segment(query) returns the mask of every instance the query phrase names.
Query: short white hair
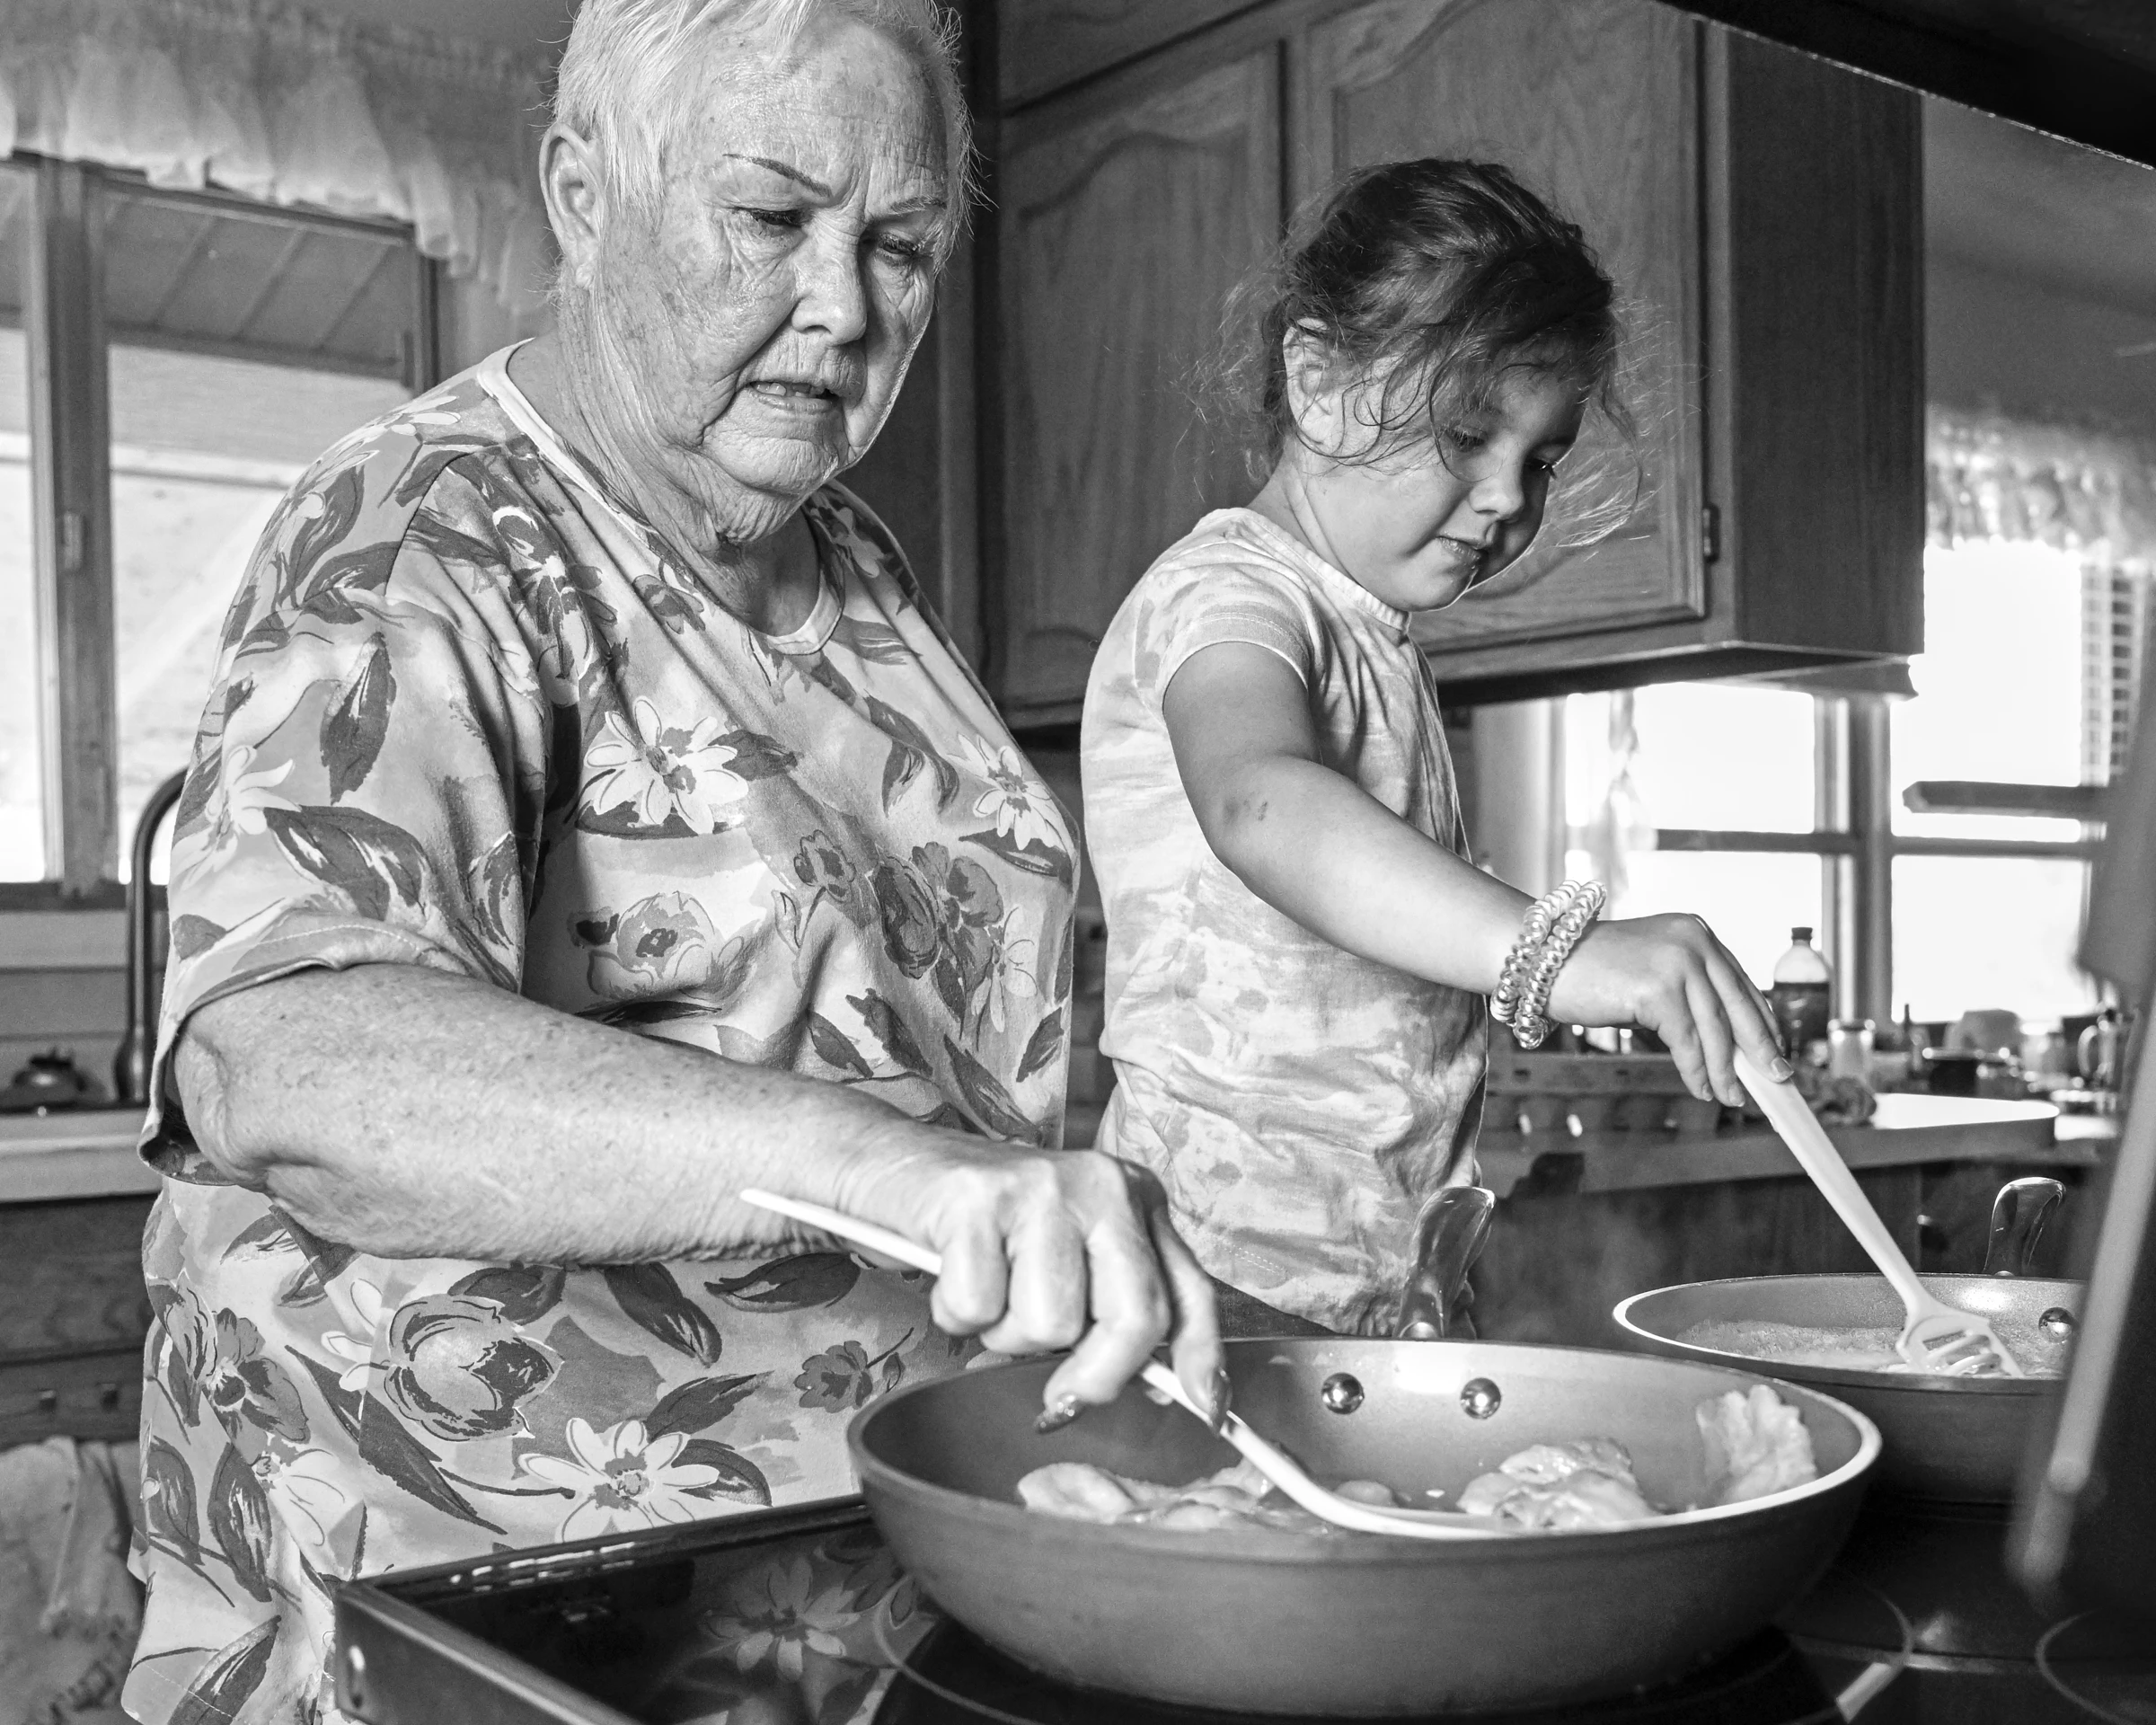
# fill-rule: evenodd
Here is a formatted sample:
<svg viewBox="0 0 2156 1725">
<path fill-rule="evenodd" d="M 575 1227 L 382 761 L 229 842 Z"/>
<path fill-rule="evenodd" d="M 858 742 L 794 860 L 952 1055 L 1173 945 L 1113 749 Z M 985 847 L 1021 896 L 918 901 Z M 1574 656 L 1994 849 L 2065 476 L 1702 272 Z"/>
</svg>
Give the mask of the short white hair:
<svg viewBox="0 0 2156 1725">
<path fill-rule="evenodd" d="M 815 15 L 825 13 L 853 19 L 888 35 L 914 58 L 941 111 L 951 204 L 942 226 L 941 252 L 946 252 L 962 226 L 974 183 L 972 128 L 959 69 L 958 23 L 939 0 L 582 0 L 559 66 L 552 104 L 554 119 L 594 146 L 609 191 L 648 211 L 659 199 L 667 144 L 685 118 L 685 70 L 700 32 L 722 27 L 789 46 Z"/>
</svg>

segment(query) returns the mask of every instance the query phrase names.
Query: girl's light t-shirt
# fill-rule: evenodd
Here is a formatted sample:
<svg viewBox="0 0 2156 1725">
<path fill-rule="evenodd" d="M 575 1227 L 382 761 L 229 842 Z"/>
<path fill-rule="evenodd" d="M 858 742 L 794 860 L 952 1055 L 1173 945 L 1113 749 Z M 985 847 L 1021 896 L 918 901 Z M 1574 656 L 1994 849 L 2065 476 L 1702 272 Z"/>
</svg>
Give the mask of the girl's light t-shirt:
<svg viewBox="0 0 2156 1725">
<path fill-rule="evenodd" d="M 1118 1077 L 1098 1146 L 1151 1166 L 1166 1184 L 1175 1222 L 1209 1273 L 1282 1309 L 1348 1333 L 1390 1333 L 1411 1269 L 1418 1217 L 1436 1192 L 1472 1181 L 1488 1041 L 1484 999 L 1341 951 L 1262 901 L 1213 854 L 1180 783 L 1161 703 L 1171 678 L 1193 652 L 1224 641 L 1253 644 L 1279 655 L 1304 684 L 1324 762 L 1454 854 L 1469 854 L 1435 685 L 1406 618 L 1252 510 L 1215 511 L 1154 563 L 1122 605 L 1097 654 L 1085 702 L 1081 754 L 1088 840 L 1109 923 L 1104 1050 Z"/>
</svg>

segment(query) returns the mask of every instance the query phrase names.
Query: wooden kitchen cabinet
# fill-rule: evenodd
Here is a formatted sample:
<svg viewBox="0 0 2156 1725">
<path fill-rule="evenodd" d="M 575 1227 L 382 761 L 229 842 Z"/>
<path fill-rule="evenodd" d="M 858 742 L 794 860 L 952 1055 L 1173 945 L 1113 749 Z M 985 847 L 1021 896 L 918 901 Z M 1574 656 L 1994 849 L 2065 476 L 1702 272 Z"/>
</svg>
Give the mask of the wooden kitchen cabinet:
<svg viewBox="0 0 2156 1725">
<path fill-rule="evenodd" d="M 1702 618 L 1708 610 L 1700 541 L 1703 480 L 1700 415 L 1689 410 L 1683 368 L 1666 357 L 1697 352 L 1700 342 L 1700 236 L 1696 99 L 1699 30 L 1683 14 L 1646 0 L 1491 0 L 1439 7 L 1422 0 L 1380 0 L 1323 20 L 1308 32 L 1306 131 L 1297 152 L 1316 190 L 1358 165 L 1432 155 L 1484 157 L 1502 162 L 1582 226 L 1604 267 L 1639 309 L 1632 319 L 1661 360 L 1643 368 L 1636 393 L 1646 498 L 1624 529 L 1586 551 L 1538 551 L 1473 599 L 1421 619 L 1417 633 L 1440 668 L 1440 678 L 1468 656 L 1554 634 L 1575 636 Z"/>
<path fill-rule="evenodd" d="M 0 1206 L 0 1446 L 57 1436 L 120 1440 L 137 1435 L 142 1390 L 142 1353 L 151 1315 L 141 1268 L 142 1238 L 152 1199 L 127 1196 Z"/>
<path fill-rule="evenodd" d="M 1644 491 L 1627 525 L 1591 548 L 1548 551 L 1416 629 L 1450 701 L 1459 704 L 1685 677 L 1727 677 L 1903 657 L 1921 650 L 1922 510 L 1921 181 L 1917 97 L 1641 0 L 1280 0 L 1233 14 L 1168 49 L 1013 115 L 1003 126 L 997 351 L 1003 437 L 990 565 L 1003 601 L 993 628 L 991 682 L 1017 724 L 1074 719 L 1091 650 L 1133 580 L 1207 508 L 1241 500 L 1251 489 L 1233 456 L 1210 450 L 1177 378 L 1214 338 L 1224 294 L 1290 210 L 1351 166 L 1427 154 L 1496 156 L 1580 221 L 1632 303 Z M 1129 31 L 1119 0 L 1005 0 L 1003 65 L 1029 52 L 1010 28 L 1081 17 Z"/>
<path fill-rule="evenodd" d="M 1016 718 L 1074 718 L 1097 644 L 1122 597 L 1152 560 L 1208 508 L 1249 495 L 1240 459 L 1207 447 L 1196 429 L 1188 377 L 1215 334 L 1224 296 L 1275 237 L 1280 218 L 1278 48 L 1263 43 L 1215 63 L 1175 56 L 1007 123 L 998 167 L 1003 563 L 989 608 L 999 647 L 993 670 L 1003 705 Z"/>
<path fill-rule="evenodd" d="M 998 101 L 1006 109 L 1020 106 L 1144 55 L 1236 13 L 1252 9 L 1257 0 L 1005 0 L 998 8 Z"/>
</svg>

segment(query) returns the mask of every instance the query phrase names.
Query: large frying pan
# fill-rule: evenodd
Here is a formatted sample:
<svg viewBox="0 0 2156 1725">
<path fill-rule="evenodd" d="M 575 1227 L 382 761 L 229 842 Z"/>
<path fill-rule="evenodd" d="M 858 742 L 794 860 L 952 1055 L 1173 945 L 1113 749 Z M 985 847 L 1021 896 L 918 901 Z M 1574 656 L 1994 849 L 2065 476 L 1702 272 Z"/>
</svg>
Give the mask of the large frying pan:
<svg viewBox="0 0 2156 1725">
<path fill-rule="evenodd" d="M 1877 1423 L 1886 1446 L 1877 1475 L 1881 1487 L 1916 1498 L 1996 1504 L 2011 1501 L 2020 1464 L 2041 1409 L 2062 1387 L 2058 1378 L 1946 1377 L 1763 1361 L 1683 1343 L 1676 1338 L 1702 1321 L 1759 1319 L 1811 1327 L 1901 1325 L 1903 1305 L 1882 1277 L 1858 1275 L 1814 1275 L 1738 1278 L 1681 1285 L 1635 1295 L 1614 1308 L 1613 1320 L 1637 1342 L 1652 1353 L 1763 1373 L 1824 1392 L 1861 1411 Z M 2055 1307 L 2079 1317 L 2085 1289 L 2082 1282 L 1966 1275 L 1926 1275 L 1920 1279 L 1945 1303 L 1993 1320 L 2008 1316 L 2031 1322 Z"/>
<path fill-rule="evenodd" d="M 1182 1411 L 1155 1406 L 1135 1390 L 1048 1438 L 1030 1429 L 1052 1362 L 1021 1362 L 917 1385 L 872 1404 L 851 1427 L 852 1455 L 871 1513 L 905 1567 L 950 1614 L 1007 1654 L 1065 1682 L 1162 1701 L 1244 1712 L 1360 1717 L 1521 1707 L 1604 1697 L 1677 1677 L 1751 1633 L 1800 1597 L 1830 1563 L 1853 1517 L 1879 1441 L 1869 1420 L 1812 1390 L 1782 1386 L 1810 1431 L 1822 1477 L 1772 1499 L 1615 1529 L 1449 1544 L 1374 1536 L 1213 1534 L 1074 1523 L 1027 1512 L 1014 1499 L 1018 1478 L 1047 1461 L 1083 1461 L 1163 1482 L 1182 1482 L 1230 1464 L 1234 1453 Z M 1380 1479 L 1413 1497 L 1432 1487 L 1450 1492 L 1527 1444 L 1603 1434 L 1626 1444 L 1650 1499 L 1695 1502 L 1706 1485 L 1693 1410 L 1701 1399 L 1760 1381 L 1752 1374 L 1609 1352 L 1477 1342 L 1295 1339 L 1230 1342 L 1235 1407 L 1320 1474 Z"/>
</svg>

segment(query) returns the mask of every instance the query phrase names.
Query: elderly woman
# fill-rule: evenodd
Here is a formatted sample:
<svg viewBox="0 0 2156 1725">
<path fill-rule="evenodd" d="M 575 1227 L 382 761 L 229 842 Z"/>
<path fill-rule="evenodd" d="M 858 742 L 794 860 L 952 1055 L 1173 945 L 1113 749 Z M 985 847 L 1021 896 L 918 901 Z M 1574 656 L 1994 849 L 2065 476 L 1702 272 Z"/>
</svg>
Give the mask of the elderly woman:
<svg viewBox="0 0 2156 1725">
<path fill-rule="evenodd" d="M 172 951 L 147 1153 L 168 1178 L 145 1248 L 155 1308 L 144 1424 L 146 1630 L 125 1702 L 141 1721 L 331 1713 L 327 1579 L 849 1491 L 842 1429 L 867 1400 L 977 1353 L 1076 1347 L 1047 1384 L 1048 1421 L 1111 1397 L 1163 1338 L 1200 1403 L 1216 1405 L 1219 1355 L 1209 1287 L 1144 1183 L 1106 1157 L 1059 1153 L 1075 861 L 1065 816 L 1024 765 L 878 521 L 831 479 L 864 453 L 898 390 L 962 214 L 968 123 L 932 0 L 586 0 L 565 54 L 542 174 L 561 256 L 558 326 L 343 440 L 301 482 L 266 533 L 232 613 L 173 845 Z M 758 1183 L 850 1210 L 941 1251 L 940 1281 L 870 1268 L 737 1201 Z"/>
</svg>

